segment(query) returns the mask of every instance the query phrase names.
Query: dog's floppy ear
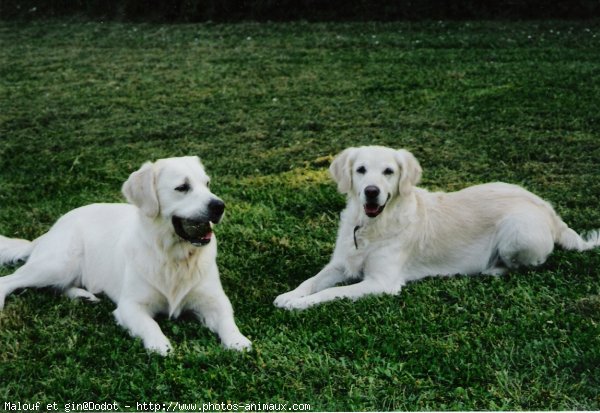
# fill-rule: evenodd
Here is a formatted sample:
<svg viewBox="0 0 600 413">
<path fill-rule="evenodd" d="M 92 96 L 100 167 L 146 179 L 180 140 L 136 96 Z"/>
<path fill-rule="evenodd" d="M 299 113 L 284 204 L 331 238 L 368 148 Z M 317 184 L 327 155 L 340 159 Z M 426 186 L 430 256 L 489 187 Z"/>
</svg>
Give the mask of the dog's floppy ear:
<svg viewBox="0 0 600 413">
<path fill-rule="evenodd" d="M 396 159 L 402 170 L 399 182 L 399 192 L 401 195 L 405 195 L 411 192 L 412 188 L 419 183 L 422 173 L 422 169 L 419 163 L 412 153 L 403 149 L 399 149 L 396 154 Z"/>
<path fill-rule="evenodd" d="M 352 184 L 352 164 L 356 150 L 356 148 L 347 148 L 337 155 L 332 162 L 329 169 L 331 176 L 338 186 L 338 191 L 341 193 L 347 193 L 351 190 Z"/>
<path fill-rule="evenodd" d="M 127 201 L 137 206 L 146 215 L 151 218 L 156 218 L 159 213 L 159 203 L 156 191 L 155 181 L 154 164 L 150 162 L 145 162 L 140 169 L 132 173 L 122 187 L 122 192 Z"/>
</svg>

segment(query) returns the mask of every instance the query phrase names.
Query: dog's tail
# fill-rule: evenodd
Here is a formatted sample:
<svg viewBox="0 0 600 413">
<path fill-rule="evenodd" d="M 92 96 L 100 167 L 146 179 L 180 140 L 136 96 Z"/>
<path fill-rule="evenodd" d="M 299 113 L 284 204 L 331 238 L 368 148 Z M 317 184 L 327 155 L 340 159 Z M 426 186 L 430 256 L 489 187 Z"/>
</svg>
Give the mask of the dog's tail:
<svg viewBox="0 0 600 413">
<path fill-rule="evenodd" d="M 13 238 L 8 238 L 0 235 L 0 264 L 9 264 L 27 260 L 34 247 L 34 243 L 28 240 Z"/>
<path fill-rule="evenodd" d="M 560 229 L 556 242 L 562 247 L 568 250 L 573 250 L 582 251 L 591 249 L 600 246 L 600 230 L 593 230 L 587 233 L 585 237 L 580 236 L 577 232 L 570 228 L 563 222 Z"/>
</svg>

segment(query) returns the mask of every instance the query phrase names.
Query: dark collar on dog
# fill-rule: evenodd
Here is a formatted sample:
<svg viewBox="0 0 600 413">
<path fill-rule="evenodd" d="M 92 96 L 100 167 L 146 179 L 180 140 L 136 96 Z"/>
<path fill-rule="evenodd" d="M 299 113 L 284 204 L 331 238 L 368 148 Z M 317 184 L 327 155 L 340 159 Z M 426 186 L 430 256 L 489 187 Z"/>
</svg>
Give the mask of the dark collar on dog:
<svg viewBox="0 0 600 413">
<path fill-rule="evenodd" d="M 358 246 L 356 237 L 356 233 L 360 228 L 360 226 L 356 225 L 353 232 L 354 244 L 356 249 L 358 249 Z"/>
</svg>

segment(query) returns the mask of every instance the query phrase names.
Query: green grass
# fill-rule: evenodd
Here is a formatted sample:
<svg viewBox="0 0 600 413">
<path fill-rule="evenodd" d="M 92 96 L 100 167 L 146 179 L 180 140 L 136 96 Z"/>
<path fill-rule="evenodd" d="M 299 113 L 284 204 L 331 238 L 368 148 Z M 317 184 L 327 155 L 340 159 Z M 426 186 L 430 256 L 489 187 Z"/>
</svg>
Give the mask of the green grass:
<svg viewBox="0 0 600 413">
<path fill-rule="evenodd" d="M 287 312 L 272 307 L 274 297 L 316 273 L 327 262 L 334 245 L 338 215 L 345 202 L 327 176 L 329 157 L 350 145 L 379 144 L 413 150 L 424 169 L 423 186 L 435 190 L 455 190 L 471 184 L 500 180 L 523 185 L 552 202 L 565 221 L 579 231 L 600 227 L 600 25 L 596 22 L 465 23 L 164 25 L 51 21 L 26 24 L 0 22 L 0 234 L 29 238 L 43 234 L 59 216 L 80 205 L 100 201 L 121 201 L 120 185 L 144 160 L 188 154 L 200 154 L 211 175 L 214 190 L 228 203 L 228 213 L 217 231 L 220 241 L 219 263 L 224 286 L 233 304 L 240 329 L 254 341 L 254 351 L 244 355 L 221 349 L 216 338 L 190 317 L 158 321 L 176 349 L 168 359 L 146 353 L 141 344 L 114 323 L 108 298 L 96 305 L 66 299 L 49 290 L 26 290 L 9 297 L 0 318 L 0 410 L 6 402 L 119 402 L 260 402 L 309 403 L 313 410 L 600 410 L 600 250 L 583 253 L 557 251 L 543 267 L 497 278 L 475 277 L 432 278 L 408 285 L 398 297 L 371 297 L 355 303 L 339 301 L 302 312 Z M 2 267 L 0 276 L 15 270 Z"/>
</svg>

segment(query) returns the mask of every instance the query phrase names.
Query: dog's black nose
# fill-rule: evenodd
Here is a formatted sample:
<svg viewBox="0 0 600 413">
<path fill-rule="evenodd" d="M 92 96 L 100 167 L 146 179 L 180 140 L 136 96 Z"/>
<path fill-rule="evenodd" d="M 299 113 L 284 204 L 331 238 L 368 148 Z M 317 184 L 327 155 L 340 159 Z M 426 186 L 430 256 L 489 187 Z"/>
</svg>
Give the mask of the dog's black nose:
<svg viewBox="0 0 600 413">
<path fill-rule="evenodd" d="M 380 189 L 376 186 L 372 185 L 368 185 L 364 190 L 365 195 L 367 199 L 372 199 L 377 198 L 380 193 Z"/>
<path fill-rule="evenodd" d="M 219 221 L 222 216 L 224 212 L 225 206 L 224 202 L 219 199 L 213 199 L 209 202 L 208 207 L 209 217 L 210 221 L 215 223 Z"/>
</svg>

